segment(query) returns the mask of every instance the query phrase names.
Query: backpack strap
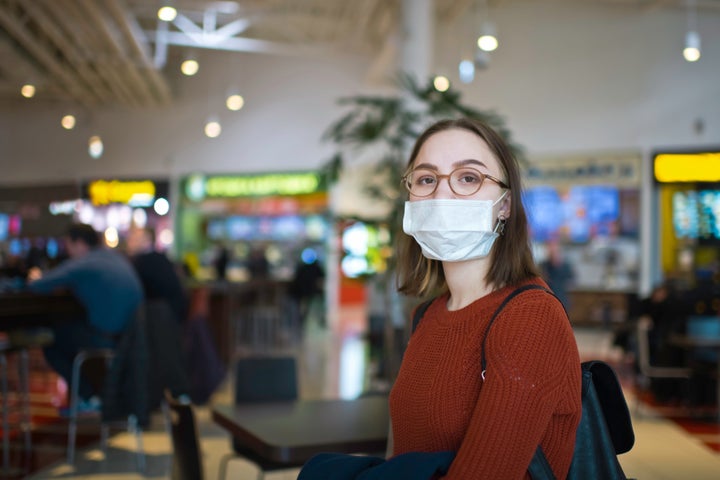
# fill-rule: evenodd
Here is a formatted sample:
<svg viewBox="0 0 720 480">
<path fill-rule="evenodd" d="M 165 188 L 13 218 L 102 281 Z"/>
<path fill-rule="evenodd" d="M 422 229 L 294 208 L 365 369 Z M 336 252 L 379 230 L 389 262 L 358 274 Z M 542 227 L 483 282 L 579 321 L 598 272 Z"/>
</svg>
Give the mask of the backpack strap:
<svg viewBox="0 0 720 480">
<path fill-rule="evenodd" d="M 411 334 L 416 330 L 417 326 L 424 315 L 424 314 L 430 305 L 434 300 L 434 298 L 421 303 L 416 309 L 413 318 L 412 327 Z"/>
<path fill-rule="evenodd" d="M 528 290 L 542 290 L 557 298 L 554 293 L 541 285 L 533 284 L 527 284 L 529 285 L 524 285 L 516 289 L 506 297 L 493 314 L 486 328 L 483 340 L 481 355 L 481 376 L 484 382 L 487 365 L 485 353 L 486 349 L 485 348 L 486 343 L 489 332 L 496 318 L 508 303 L 516 296 Z"/>
</svg>

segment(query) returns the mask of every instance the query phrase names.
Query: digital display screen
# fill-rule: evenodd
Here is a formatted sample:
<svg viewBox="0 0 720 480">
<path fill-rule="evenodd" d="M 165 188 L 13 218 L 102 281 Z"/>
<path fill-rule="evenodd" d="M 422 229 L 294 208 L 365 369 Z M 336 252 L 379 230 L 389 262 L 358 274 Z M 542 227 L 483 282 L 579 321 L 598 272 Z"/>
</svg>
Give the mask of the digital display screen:
<svg viewBox="0 0 720 480">
<path fill-rule="evenodd" d="M 207 235 L 209 239 L 216 240 L 220 240 L 225 238 L 226 234 L 226 223 L 224 219 L 210 219 L 207 224 Z"/>
<path fill-rule="evenodd" d="M 523 198 L 527 213 L 530 226 L 533 233 L 533 237 L 539 241 L 546 241 L 556 233 L 561 227 L 565 221 L 565 212 L 562 211 L 563 203 L 556 189 L 548 186 L 542 186 L 526 190 Z"/>
<path fill-rule="evenodd" d="M 0 241 L 4 241 L 8 238 L 9 230 L 9 216 L 5 214 L 0 214 Z"/>
<path fill-rule="evenodd" d="M 698 234 L 699 240 L 707 240 L 713 243 L 720 240 L 720 190 L 701 190 L 697 196 L 698 218 Z"/>
<path fill-rule="evenodd" d="M 682 192 L 678 191 L 673 193 L 672 198 L 672 221 L 676 237 L 694 239 L 698 238 L 698 217 L 697 192 L 692 191 L 688 192 Z"/>
<path fill-rule="evenodd" d="M 720 190 L 700 190 L 698 191 L 682 191 L 674 192 L 672 196 L 672 220 L 674 232 L 677 238 L 696 239 L 701 244 L 720 244 Z"/>
<path fill-rule="evenodd" d="M 258 238 L 258 219 L 253 217 L 235 216 L 233 217 L 229 217 L 226 222 L 226 228 L 227 238 L 234 241 L 243 240 L 249 240 Z"/>
<path fill-rule="evenodd" d="M 224 238 L 233 241 L 246 241 L 259 240 L 286 241 L 304 239 L 317 239 L 320 232 L 320 239 L 327 229 L 326 222 L 320 217 L 314 217 L 306 218 L 300 215 L 281 215 L 279 216 L 234 216 L 221 220 L 213 220 L 208 223 L 208 237 L 215 239 L 220 239 Z"/>
<path fill-rule="evenodd" d="M 611 234 L 620 216 L 620 193 L 617 187 L 602 185 L 584 185 L 571 187 L 566 193 L 559 192 L 555 187 L 541 186 L 530 188 L 526 191 L 523 199 L 527 212 L 533 239 L 537 241 L 545 241 L 557 236 L 562 236 L 575 243 L 587 242 L 594 236 Z"/>
</svg>

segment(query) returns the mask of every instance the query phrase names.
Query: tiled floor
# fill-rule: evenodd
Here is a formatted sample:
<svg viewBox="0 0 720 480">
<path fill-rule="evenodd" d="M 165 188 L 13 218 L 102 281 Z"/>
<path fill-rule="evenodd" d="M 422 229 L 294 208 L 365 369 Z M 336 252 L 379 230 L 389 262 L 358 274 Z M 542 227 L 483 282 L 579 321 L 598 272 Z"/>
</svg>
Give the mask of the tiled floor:
<svg viewBox="0 0 720 480">
<path fill-rule="evenodd" d="M 720 479 L 720 453 L 707 446 L 705 442 L 720 443 L 720 429 L 712 428 L 701 436 L 692 435 L 675 423 L 657 415 L 655 411 L 642 403 L 637 413 L 632 391 L 628 389 L 626 395 L 634 417 L 636 443 L 632 451 L 619 457 L 624 468 L 629 477 L 643 480 L 708 479 Z M 350 396 L 356 394 L 362 389 L 367 370 L 366 366 L 367 348 L 357 337 L 348 336 L 344 337 L 311 325 L 304 342 L 296 351 L 300 362 L 301 395 L 308 398 Z M 94 480 L 105 479 L 168 478 L 171 455 L 171 448 L 161 417 L 157 415 L 149 432 L 144 435 L 144 446 L 147 456 L 147 468 L 143 476 L 135 470 L 134 442 L 129 435 L 122 433 L 112 437 L 106 457 L 98 449 L 82 450 L 74 468 L 60 462 L 28 478 L 34 479 L 65 478 Z M 229 438 L 223 430 L 212 423 L 207 406 L 195 409 L 202 438 L 201 442 L 206 479 L 217 479 L 219 462 L 222 456 L 230 452 Z M 612 349 L 610 334 L 597 330 L 577 330 L 576 334 L 582 357 L 620 360 L 620 353 Z M 230 463 L 228 479 L 256 479 L 256 469 L 240 459 Z M 267 474 L 267 480 L 287 480 L 297 478 L 297 469 Z M 230 385 L 226 383 L 213 398 L 214 402 L 230 402 Z"/>
</svg>

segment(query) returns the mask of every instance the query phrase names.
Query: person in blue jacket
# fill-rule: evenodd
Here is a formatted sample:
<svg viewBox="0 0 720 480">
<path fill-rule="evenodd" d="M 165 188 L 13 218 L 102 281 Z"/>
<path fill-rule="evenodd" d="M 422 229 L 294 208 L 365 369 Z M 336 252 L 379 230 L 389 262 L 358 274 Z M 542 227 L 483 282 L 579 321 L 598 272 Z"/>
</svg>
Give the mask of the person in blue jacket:
<svg viewBox="0 0 720 480">
<path fill-rule="evenodd" d="M 69 258 L 55 268 L 44 274 L 38 269 L 31 269 L 28 278 L 28 287 L 32 292 L 49 293 L 58 290 L 69 290 L 85 308 L 86 316 L 75 321 L 59 322 L 52 326 L 55 342 L 44 349 L 45 360 L 70 385 L 73 360 L 79 351 L 89 348 L 114 348 L 120 335 L 128 325 L 144 299 L 141 281 L 127 258 L 120 253 L 101 247 L 99 235 L 90 225 L 74 224 L 69 227 L 64 241 Z M 79 393 L 82 401 L 78 410 L 95 410 L 99 408 L 98 391 L 85 379 L 81 379 Z"/>
</svg>

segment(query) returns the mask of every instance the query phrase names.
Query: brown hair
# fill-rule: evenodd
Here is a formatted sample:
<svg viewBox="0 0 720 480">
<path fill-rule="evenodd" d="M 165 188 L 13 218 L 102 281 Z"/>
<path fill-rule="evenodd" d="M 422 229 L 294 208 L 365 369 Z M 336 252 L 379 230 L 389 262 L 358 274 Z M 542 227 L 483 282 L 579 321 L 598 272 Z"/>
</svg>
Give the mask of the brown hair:
<svg viewBox="0 0 720 480">
<path fill-rule="evenodd" d="M 91 248 L 95 248 L 99 246 L 100 242 L 100 237 L 97 231 L 96 231 L 89 225 L 81 223 L 73 223 L 68 228 L 66 234 L 73 242 L 81 241 Z"/>
<path fill-rule="evenodd" d="M 522 201 L 522 191 L 520 169 L 517 161 L 504 140 L 489 126 L 477 120 L 466 118 L 442 120 L 430 126 L 417 138 L 408 162 L 408 169 L 412 166 L 422 146 L 433 135 L 443 131 L 455 129 L 465 130 L 475 134 L 485 141 L 501 167 L 505 182 L 510 188 L 511 207 L 506 223 L 503 236 L 496 240 L 490 252 L 491 264 L 487 274 L 486 281 L 498 288 L 508 285 L 515 285 L 527 279 L 538 276 L 538 271 L 531 253 L 527 218 Z M 400 292 L 414 296 L 424 296 L 438 294 L 448 290 L 441 262 L 423 257 L 419 244 L 410 236 L 401 232 L 398 239 L 398 274 L 397 285 Z"/>
</svg>

